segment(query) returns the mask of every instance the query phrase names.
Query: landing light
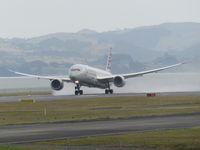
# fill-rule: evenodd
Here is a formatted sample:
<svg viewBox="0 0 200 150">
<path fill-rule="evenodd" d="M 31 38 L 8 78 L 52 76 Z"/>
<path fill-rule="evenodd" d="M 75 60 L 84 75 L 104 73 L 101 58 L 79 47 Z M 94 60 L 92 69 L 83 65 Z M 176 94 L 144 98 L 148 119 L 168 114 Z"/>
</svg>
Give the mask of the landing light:
<svg viewBox="0 0 200 150">
<path fill-rule="evenodd" d="M 74 82 L 77 84 L 79 84 L 79 81 L 77 80 Z"/>
</svg>

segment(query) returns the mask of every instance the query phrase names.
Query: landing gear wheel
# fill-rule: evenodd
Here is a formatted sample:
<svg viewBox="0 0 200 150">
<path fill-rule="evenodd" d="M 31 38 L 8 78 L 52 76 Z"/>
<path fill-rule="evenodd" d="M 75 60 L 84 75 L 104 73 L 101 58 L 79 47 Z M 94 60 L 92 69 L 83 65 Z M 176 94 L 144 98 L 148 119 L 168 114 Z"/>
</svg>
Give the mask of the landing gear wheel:
<svg viewBox="0 0 200 150">
<path fill-rule="evenodd" d="M 80 92 L 76 90 L 75 93 L 75 95 L 78 95 L 79 93 Z"/>
<path fill-rule="evenodd" d="M 110 89 L 110 83 L 108 83 L 110 82 L 106 83 L 107 88 L 105 90 L 105 94 L 110 94 L 108 93 L 113 94 L 113 89 Z"/>
<path fill-rule="evenodd" d="M 109 92 L 109 90 L 107 89 L 105 89 L 105 94 L 108 94 Z"/>
<path fill-rule="evenodd" d="M 113 89 L 111 89 L 109 90 L 110 94 L 113 94 Z"/>
<path fill-rule="evenodd" d="M 75 89 L 75 95 L 80 95 L 78 94 L 83 95 L 83 90 L 80 90 L 80 84 L 76 84 Z"/>
<path fill-rule="evenodd" d="M 108 93 L 113 94 L 113 89 L 105 89 L 105 94 L 110 94 Z"/>
<path fill-rule="evenodd" d="M 83 90 L 79 90 L 79 94 L 82 95 L 83 94 Z"/>
</svg>

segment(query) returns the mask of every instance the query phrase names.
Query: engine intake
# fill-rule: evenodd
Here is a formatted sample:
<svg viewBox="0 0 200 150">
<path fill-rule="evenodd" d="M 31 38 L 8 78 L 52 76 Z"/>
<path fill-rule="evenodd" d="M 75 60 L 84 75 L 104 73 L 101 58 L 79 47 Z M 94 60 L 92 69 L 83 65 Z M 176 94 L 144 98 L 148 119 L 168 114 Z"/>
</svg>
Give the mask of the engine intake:
<svg viewBox="0 0 200 150">
<path fill-rule="evenodd" d="M 113 81 L 115 86 L 118 87 L 123 87 L 125 84 L 125 80 L 123 76 L 116 76 L 116 78 L 115 76 Z"/>
<path fill-rule="evenodd" d="M 63 81 L 61 80 L 56 79 L 51 82 L 51 88 L 54 90 L 58 90 L 56 91 L 63 89 L 64 85 Z"/>
</svg>

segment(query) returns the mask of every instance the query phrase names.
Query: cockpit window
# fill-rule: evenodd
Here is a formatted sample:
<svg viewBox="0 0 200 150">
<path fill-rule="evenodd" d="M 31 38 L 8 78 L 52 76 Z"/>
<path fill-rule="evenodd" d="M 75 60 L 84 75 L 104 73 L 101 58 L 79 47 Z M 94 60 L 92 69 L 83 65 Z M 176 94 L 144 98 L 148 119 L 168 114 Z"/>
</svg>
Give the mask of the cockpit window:
<svg viewBox="0 0 200 150">
<path fill-rule="evenodd" d="M 80 69 L 78 68 L 75 68 L 71 69 L 71 71 L 80 71 Z"/>
</svg>

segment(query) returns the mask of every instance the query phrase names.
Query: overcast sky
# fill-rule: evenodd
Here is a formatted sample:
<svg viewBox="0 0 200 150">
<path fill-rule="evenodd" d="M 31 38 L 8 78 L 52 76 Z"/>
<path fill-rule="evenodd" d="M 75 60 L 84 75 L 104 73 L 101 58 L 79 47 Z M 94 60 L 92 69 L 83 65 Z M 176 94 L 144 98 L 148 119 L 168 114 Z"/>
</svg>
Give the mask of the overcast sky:
<svg viewBox="0 0 200 150">
<path fill-rule="evenodd" d="M 80 30 L 85 28 L 95 30 L 100 32 L 104 31 L 128 28 L 132 28 L 140 26 L 159 24 L 166 22 L 200 22 L 200 0 L 0 0 L 0 37 L 6 38 L 19 37 L 29 37 L 38 36 L 51 33 L 58 32 L 76 32 Z"/>
</svg>

